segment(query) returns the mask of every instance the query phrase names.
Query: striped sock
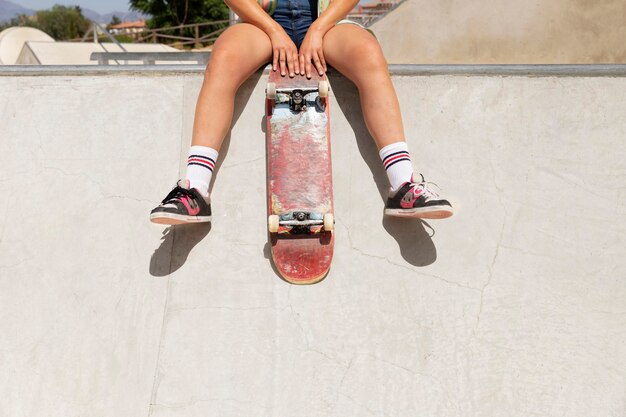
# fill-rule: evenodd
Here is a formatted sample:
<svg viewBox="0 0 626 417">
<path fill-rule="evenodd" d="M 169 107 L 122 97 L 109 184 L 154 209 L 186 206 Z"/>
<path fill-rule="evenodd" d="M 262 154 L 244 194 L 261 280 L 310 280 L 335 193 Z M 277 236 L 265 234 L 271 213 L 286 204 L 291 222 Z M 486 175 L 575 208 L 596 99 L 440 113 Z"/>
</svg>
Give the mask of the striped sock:
<svg viewBox="0 0 626 417">
<path fill-rule="evenodd" d="M 201 146 L 191 146 L 189 153 L 186 178 L 190 183 L 190 187 L 198 190 L 203 196 L 208 197 L 208 192 L 209 186 L 218 156 L 218 152 L 212 148 Z"/>
<path fill-rule="evenodd" d="M 405 183 L 411 180 L 413 169 L 407 143 L 403 141 L 400 141 L 384 147 L 378 152 L 382 161 L 393 190 L 397 190 L 399 188 Z"/>
</svg>

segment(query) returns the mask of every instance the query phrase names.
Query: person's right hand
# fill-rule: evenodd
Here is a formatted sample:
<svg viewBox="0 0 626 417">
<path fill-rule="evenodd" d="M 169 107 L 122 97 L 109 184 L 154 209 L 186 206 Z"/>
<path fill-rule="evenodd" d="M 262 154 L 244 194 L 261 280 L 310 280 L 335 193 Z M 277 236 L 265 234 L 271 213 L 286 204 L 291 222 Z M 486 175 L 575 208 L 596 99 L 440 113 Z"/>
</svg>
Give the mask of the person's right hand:
<svg viewBox="0 0 626 417">
<path fill-rule="evenodd" d="M 285 76 L 288 71 L 290 77 L 294 77 L 296 73 L 300 73 L 300 70 L 298 56 L 298 51 L 295 44 L 287 34 L 283 31 L 278 31 L 270 36 L 273 50 L 273 59 L 272 66 L 274 71 L 280 68 L 281 75 Z"/>
</svg>

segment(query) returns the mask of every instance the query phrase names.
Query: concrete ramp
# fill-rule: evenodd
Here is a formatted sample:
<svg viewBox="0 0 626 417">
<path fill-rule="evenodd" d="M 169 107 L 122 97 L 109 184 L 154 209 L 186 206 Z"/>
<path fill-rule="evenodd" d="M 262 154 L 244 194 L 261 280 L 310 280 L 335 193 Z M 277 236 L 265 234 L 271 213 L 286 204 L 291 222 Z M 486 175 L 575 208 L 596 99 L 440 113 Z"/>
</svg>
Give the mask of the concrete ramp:
<svg viewBox="0 0 626 417">
<path fill-rule="evenodd" d="M 545 64 L 626 64 L 626 3 L 622 0 L 606 0 L 599 2 L 575 0 L 529 1 L 503 0 L 493 0 L 489 2 L 470 2 L 463 0 L 434 1 L 428 0 L 410 0 L 404 2 L 394 10 L 371 26 L 382 47 L 388 62 L 395 64 L 410 64 L 414 63 L 435 64 L 441 63 L 456 64 L 517 64 L 522 63 Z"/>
<path fill-rule="evenodd" d="M 458 210 L 453 219 L 427 222 L 387 219 L 382 216 L 387 184 L 375 147 L 364 126 L 356 87 L 337 74 L 331 75 L 336 238 L 334 263 L 328 277 L 319 285 L 299 287 L 282 282 L 270 264 L 266 230 L 264 76 L 259 72 L 242 87 L 236 103 L 234 126 L 222 152 L 212 190 L 214 217 L 213 225 L 163 228 L 149 223 L 148 214 L 182 174 L 203 70 L 16 69 L 0 72 L 0 330 L 0 415 L 15 417 L 89 416 L 178 417 L 416 417 L 624 416 L 626 409 L 626 146 L 626 71 L 621 67 L 584 71 L 578 75 L 470 70 L 456 74 L 446 70 L 425 71 L 419 67 L 391 67 L 414 160 L 427 179 L 437 182 Z"/>
<path fill-rule="evenodd" d="M 12 65 L 17 63 L 21 51 L 25 44 L 34 41 L 54 44 L 55 40 L 50 36 L 44 32 L 38 29 L 29 27 L 10 27 L 0 32 L 0 65 Z"/>
</svg>

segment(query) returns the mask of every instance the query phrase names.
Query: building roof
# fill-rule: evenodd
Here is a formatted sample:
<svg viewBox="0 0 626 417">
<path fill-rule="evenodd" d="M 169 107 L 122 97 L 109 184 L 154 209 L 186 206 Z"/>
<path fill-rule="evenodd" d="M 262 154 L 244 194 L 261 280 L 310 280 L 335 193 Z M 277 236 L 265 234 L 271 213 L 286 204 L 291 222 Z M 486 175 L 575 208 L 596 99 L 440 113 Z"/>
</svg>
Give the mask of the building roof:
<svg viewBox="0 0 626 417">
<path fill-rule="evenodd" d="M 111 29 L 124 29 L 141 28 L 145 28 L 146 26 L 145 20 L 138 20 L 140 21 L 128 22 L 123 22 L 119 24 L 113 25 L 110 26 Z"/>
</svg>

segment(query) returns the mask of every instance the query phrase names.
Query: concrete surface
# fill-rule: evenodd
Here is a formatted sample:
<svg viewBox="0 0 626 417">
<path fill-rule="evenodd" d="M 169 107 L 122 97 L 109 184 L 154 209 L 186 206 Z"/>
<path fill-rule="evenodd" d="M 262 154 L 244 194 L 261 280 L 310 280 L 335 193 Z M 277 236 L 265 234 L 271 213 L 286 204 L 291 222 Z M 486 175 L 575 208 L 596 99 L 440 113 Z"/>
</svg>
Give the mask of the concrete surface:
<svg viewBox="0 0 626 417">
<path fill-rule="evenodd" d="M 30 41 L 55 42 L 54 39 L 44 32 L 36 28 L 24 27 L 11 27 L 0 32 L 0 65 L 11 65 L 16 64 L 21 51 L 26 43 Z"/>
<path fill-rule="evenodd" d="M 477 1 L 455 0 L 440 1 L 420 0 L 406 0 L 396 9 L 370 27 L 378 38 L 390 63 L 397 64 L 419 63 L 424 64 L 591 64 L 626 63 L 626 2 L 622 0 L 606 0 L 600 1 L 578 0 L 526 1 L 509 0 Z"/>
<path fill-rule="evenodd" d="M 19 65 L 97 65 L 98 61 L 91 61 L 91 55 L 94 52 L 124 52 L 119 46 L 111 42 L 98 43 L 90 42 L 26 42 L 16 62 Z M 128 52 L 180 52 L 176 49 L 165 44 L 123 44 L 124 49 Z M 143 61 L 122 61 L 118 64 L 143 64 Z M 115 61 L 111 61 L 110 65 L 118 65 Z"/>
<path fill-rule="evenodd" d="M 410 146 L 420 171 L 441 186 L 458 211 L 451 220 L 424 222 L 382 218 L 386 179 L 370 137 L 366 133 L 355 88 L 339 75 L 331 76 L 336 230 L 335 258 L 329 277 L 319 285 L 295 288 L 278 279 L 268 258 L 265 203 L 264 82 L 260 72 L 244 85 L 237 100 L 235 124 L 221 155 L 213 191 L 214 225 L 164 228 L 148 223 L 148 214 L 182 174 L 202 71 L 99 72 L 82 69 L 82 75 L 0 72 L 0 334 L 0 416 L 302 417 L 423 416 L 585 416 L 624 417 L 626 410 L 626 146 L 626 77 L 582 77 L 470 75 L 395 75 Z"/>
</svg>

